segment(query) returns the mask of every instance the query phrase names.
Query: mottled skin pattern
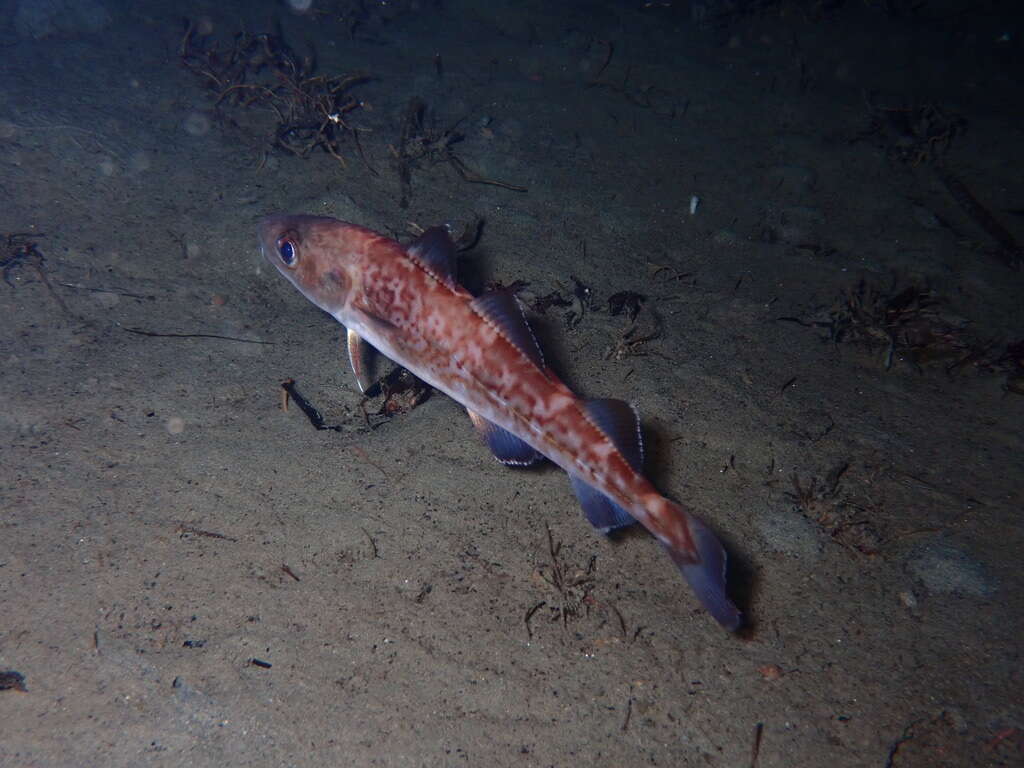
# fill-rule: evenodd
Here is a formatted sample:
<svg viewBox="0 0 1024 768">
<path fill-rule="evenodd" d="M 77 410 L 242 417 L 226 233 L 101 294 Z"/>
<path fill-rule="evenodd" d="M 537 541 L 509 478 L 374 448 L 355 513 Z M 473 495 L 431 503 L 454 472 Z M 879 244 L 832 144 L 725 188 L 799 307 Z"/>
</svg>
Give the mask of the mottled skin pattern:
<svg viewBox="0 0 1024 768">
<path fill-rule="evenodd" d="M 473 297 L 447 276 L 434 273 L 429 265 L 399 243 L 364 228 L 331 219 L 308 216 L 274 216 L 263 220 L 258 228 L 265 256 L 301 293 L 391 359 L 473 411 L 519 437 L 556 464 L 614 500 L 670 549 L 677 564 L 700 562 L 691 527 L 696 522 L 681 506 L 663 497 L 628 461 L 587 415 L 580 400 L 547 368 L 541 369 L 472 304 Z M 282 243 L 294 258 L 289 266 L 280 257 Z"/>
</svg>

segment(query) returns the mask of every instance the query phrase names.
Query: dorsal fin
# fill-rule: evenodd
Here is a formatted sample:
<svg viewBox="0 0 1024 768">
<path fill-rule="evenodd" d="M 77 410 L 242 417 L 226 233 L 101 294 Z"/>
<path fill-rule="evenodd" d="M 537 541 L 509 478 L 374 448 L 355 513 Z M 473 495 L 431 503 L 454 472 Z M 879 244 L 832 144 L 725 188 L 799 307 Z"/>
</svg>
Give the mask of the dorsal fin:
<svg viewBox="0 0 1024 768">
<path fill-rule="evenodd" d="M 436 226 L 426 230 L 414 240 L 406 246 L 406 253 L 416 261 L 430 274 L 449 287 L 453 289 L 457 287 L 456 272 L 456 248 L 446 227 Z"/>
<path fill-rule="evenodd" d="M 499 291 L 485 294 L 474 299 L 470 304 L 478 314 L 492 324 L 501 334 L 508 341 L 524 354 L 541 370 L 545 369 L 544 359 L 538 343 L 527 322 L 522 306 L 513 294 L 506 291 Z"/>
<path fill-rule="evenodd" d="M 585 402 L 582 407 L 587 417 L 615 446 L 636 472 L 642 472 L 643 449 L 639 418 L 635 410 L 626 402 L 614 399 L 593 399 Z M 628 511 L 577 476 L 570 475 L 573 488 L 588 520 L 596 528 L 606 534 L 632 524 L 636 521 Z"/>
<path fill-rule="evenodd" d="M 584 402 L 583 409 L 589 418 L 611 441 L 627 460 L 635 471 L 642 472 L 644 454 L 639 416 L 632 406 L 622 400 L 612 399 L 594 399 Z"/>
</svg>

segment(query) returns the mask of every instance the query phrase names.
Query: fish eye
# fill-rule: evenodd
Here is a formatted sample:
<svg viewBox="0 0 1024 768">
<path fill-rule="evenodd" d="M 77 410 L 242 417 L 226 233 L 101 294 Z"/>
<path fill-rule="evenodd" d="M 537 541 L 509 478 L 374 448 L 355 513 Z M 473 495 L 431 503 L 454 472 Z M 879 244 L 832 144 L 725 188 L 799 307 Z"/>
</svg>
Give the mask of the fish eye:
<svg viewBox="0 0 1024 768">
<path fill-rule="evenodd" d="M 298 259 L 298 249 L 294 242 L 289 237 L 283 237 L 278 239 L 277 244 L 277 249 L 279 257 L 286 267 L 293 268 L 297 265 Z"/>
</svg>

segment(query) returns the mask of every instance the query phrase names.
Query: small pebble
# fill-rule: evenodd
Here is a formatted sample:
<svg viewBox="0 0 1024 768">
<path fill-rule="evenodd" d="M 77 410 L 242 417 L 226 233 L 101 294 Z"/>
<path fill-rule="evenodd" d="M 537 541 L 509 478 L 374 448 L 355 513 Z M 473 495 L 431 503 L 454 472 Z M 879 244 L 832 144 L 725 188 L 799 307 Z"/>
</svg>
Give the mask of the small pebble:
<svg viewBox="0 0 1024 768">
<path fill-rule="evenodd" d="M 20 673 L 14 670 L 0 670 L 0 691 L 5 690 L 15 690 L 23 692 L 27 692 L 27 688 L 24 683 L 24 676 Z"/>
<path fill-rule="evenodd" d="M 775 681 L 781 679 L 784 673 L 778 665 L 770 664 L 759 667 L 758 671 L 764 680 L 769 681 Z"/>
<path fill-rule="evenodd" d="M 211 127 L 211 120 L 206 116 L 197 112 L 193 112 L 186 117 L 182 124 L 185 131 L 192 136 L 202 136 L 208 133 Z"/>
</svg>

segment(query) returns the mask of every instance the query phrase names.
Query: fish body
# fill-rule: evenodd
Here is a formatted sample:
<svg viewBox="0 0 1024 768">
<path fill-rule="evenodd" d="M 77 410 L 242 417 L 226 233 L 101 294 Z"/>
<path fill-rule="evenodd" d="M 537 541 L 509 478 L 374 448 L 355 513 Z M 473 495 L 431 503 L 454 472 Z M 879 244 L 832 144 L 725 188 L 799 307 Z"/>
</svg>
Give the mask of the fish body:
<svg viewBox="0 0 1024 768">
<path fill-rule="evenodd" d="M 647 528 L 664 546 L 705 607 L 726 629 L 737 630 L 743 618 L 725 592 L 726 554 L 715 536 L 697 517 L 660 494 L 642 474 L 642 443 L 636 414 L 621 400 L 581 400 L 546 365 L 515 297 L 505 292 L 473 297 L 454 277 L 455 250 L 446 230 L 433 227 L 407 246 L 368 229 L 330 218 L 300 215 L 266 217 L 257 228 L 265 258 L 307 298 L 347 328 L 350 359 L 361 389 L 367 386 L 364 369 L 365 342 L 468 409 L 471 419 L 499 459 L 508 464 L 526 465 L 544 456 L 567 472 L 592 524 L 606 533 L 637 521 Z"/>
</svg>

